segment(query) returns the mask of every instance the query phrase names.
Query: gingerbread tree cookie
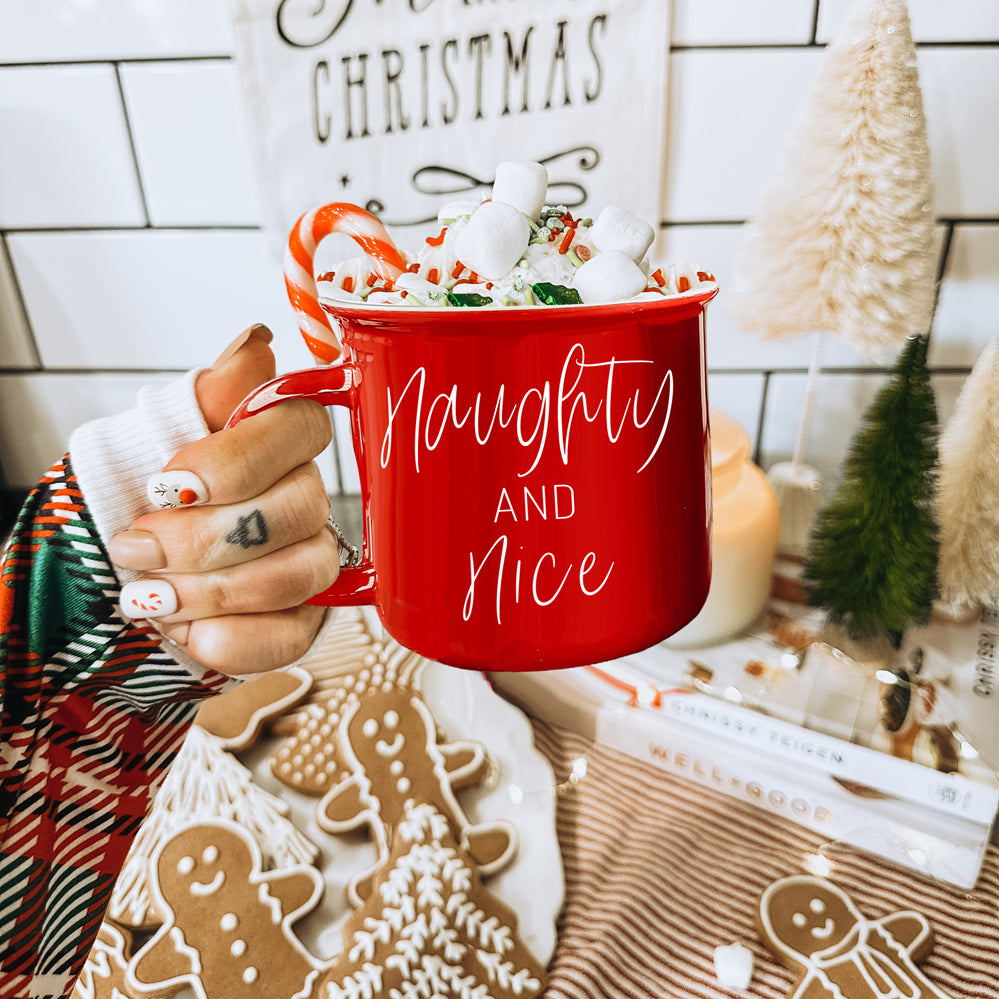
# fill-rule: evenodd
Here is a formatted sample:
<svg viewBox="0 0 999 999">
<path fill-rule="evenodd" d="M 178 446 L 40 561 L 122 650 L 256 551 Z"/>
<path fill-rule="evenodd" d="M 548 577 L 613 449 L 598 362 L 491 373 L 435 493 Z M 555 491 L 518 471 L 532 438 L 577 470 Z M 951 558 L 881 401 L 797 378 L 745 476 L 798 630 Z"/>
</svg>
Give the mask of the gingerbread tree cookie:
<svg viewBox="0 0 999 999">
<path fill-rule="evenodd" d="M 931 949 L 932 935 L 929 923 L 920 913 L 902 910 L 874 920 L 866 919 L 843 890 L 824 879 L 806 875 L 786 877 L 770 885 L 761 896 L 758 911 L 758 926 L 764 942 L 781 962 L 800 975 L 789 999 L 945 999 L 952 999 L 929 980 L 916 965 Z"/>
<path fill-rule="evenodd" d="M 459 844 L 447 818 L 429 804 L 410 805 L 399 824 L 388 861 L 376 874 L 369 898 L 349 918 L 343 929 L 344 949 L 326 973 L 317 992 L 318 999 L 351 999 L 362 996 L 433 996 L 437 999 L 529 999 L 543 991 L 546 973 L 516 934 L 516 914 L 483 887 L 476 865 Z"/>
<path fill-rule="evenodd" d="M 153 888 L 158 907 L 168 915 L 162 927 L 136 954 L 128 970 L 128 983 L 139 991 L 149 984 L 192 987 L 198 999 L 305 999 L 312 994 L 322 965 L 306 951 L 290 928 L 296 920 L 315 907 L 323 891 L 322 877 L 312 868 L 305 866 L 278 871 L 263 871 L 260 849 L 253 838 L 235 823 L 216 821 L 188 826 L 162 845 L 152 862 Z"/>
</svg>

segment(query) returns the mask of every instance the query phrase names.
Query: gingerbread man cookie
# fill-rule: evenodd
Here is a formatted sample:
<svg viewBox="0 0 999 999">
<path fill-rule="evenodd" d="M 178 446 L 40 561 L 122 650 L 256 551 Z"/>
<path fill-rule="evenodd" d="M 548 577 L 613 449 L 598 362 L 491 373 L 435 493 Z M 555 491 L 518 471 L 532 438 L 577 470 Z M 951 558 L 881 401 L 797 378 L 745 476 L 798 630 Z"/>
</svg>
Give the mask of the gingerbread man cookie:
<svg viewBox="0 0 999 999">
<path fill-rule="evenodd" d="M 800 974 L 789 999 L 951 999 L 915 966 L 932 948 L 931 928 L 925 917 L 914 911 L 901 911 L 873 920 L 866 919 L 843 890 L 823 878 L 801 875 L 784 878 L 770 885 L 761 896 L 757 915 L 760 933 L 767 946 L 783 964 Z"/>
<path fill-rule="evenodd" d="M 196 723 L 216 737 L 224 749 L 232 751 L 243 751 L 255 743 L 269 720 L 300 704 L 306 697 L 313 684 L 313 678 L 309 671 L 293 666 L 285 669 L 265 672 L 217 696 L 204 701 L 195 719 Z"/>
<path fill-rule="evenodd" d="M 167 915 L 163 926 L 136 954 L 128 970 L 129 985 L 141 992 L 147 984 L 189 985 L 200 999 L 303 999 L 311 995 L 322 965 L 306 951 L 290 928 L 294 921 L 315 907 L 323 890 L 322 878 L 311 866 L 263 872 L 261 853 L 254 839 L 239 826 L 222 820 L 188 826 L 164 843 L 152 860 L 152 888 L 159 908 Z"/>
<path fill-rule="evenodd" d="M 134 941 L 132 935 L 128 930 L 105 921 L 101 926 L 93 946 L 69 999 L 130 999 L 132 993 L 126 979 L 126 972 L 133 950 Z M 151 988 L 143 991 L 141 999 L 159 999 L 173 994 L 177 989 Z"/>
<path fill-rule="evenodd" d="M 342 753 L 351 775 L 340 782 L 321 800 L 316 821 L 325 830 L 337 834 L 367 824 L 378 849 L 378 863 L 383 863 L 392 845 L 395 830 L 412 804 L 424 802 L 446 817 L 460 842 L 484 875 L 498 870 L 510 860 L 516 847 L 515 830 L 509 822 L 500 821 L 475 825 L 470 822 L 455 797 L 452 789 L 482 778 L 486 758 L 478 744 L 462 742 L 439 744 L 435 719 L 418 691 L 393 687 L 366 695 L 346 712 L 339 726 Z M 370 872 L 353 880 L 348 890 L 352 902 L 357 905 L 366 894 Z"/>
<path fill-rule="evenodd" d="M 282 868 L 314 863 L 318 859 L 319 849 L 299 831 L 290 818 L 290 806 L 254 782 L 252 773 L 231 754 L 223 749 L 220 741 L 199 726 L 193 726 L 153 802 L 150 812 L 141 826 L 114 886 L 107 913 L 117 923 L 136 930 L 155 930 L 164 920 L 151 899 L 149 887 L 149 859 L 161 844 L 183 827 L 217 818 L 234 821 L 254 836 L 269 867 Z"/>
</svg>

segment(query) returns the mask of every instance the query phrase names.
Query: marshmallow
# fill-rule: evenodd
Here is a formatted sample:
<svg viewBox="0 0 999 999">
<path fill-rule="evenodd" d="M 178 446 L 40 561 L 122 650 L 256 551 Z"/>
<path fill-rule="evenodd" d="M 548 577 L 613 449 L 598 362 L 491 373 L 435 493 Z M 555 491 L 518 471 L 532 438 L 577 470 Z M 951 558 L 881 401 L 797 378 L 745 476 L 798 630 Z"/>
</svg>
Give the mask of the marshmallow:
<svg viewBox="0 0 999 999">
<path fill-rule="evenodd" d="M 492 200 L 511 205 L 530 217 L 535 219 L 539 216 L 544 205 L 548 183 L 548 172 L 544 166 L 535 162 L 507 161 L 498 165 L 492 191 Z"/>
<path fill-rule="evenodd" d="M 636 263 L 641 261 L 654 240 L 655 234 L 653 229 L 650 225 L 627 210 L 614 205 L 608 205 L 597 216 L 590 231 L 590 237 L 595 245 L 600 251 L 619 250 L 627 254 Z"/>
<path fill-rule="evenodd" d="M 475 212 L 455 240 L 454 249 L 458 260 L 470 270 L 487 280 L 497 280 L 502 277 L 520 260 L 530 240 L 531 232 L 527 218 L 522 211 L 505 202 L 491 201 L 482 204 Z"/>
<path fill-rule="evenodd" d="M 441 287 L 414 273 L 406 271 L 401 274 L 394 283 L 396 293 L 405 292 L 412 297 L 414 301 L 424 305 L 429 304 L 437 304 L 439 298 L 443 296 Z M 370 301 L 373 296 L 368 296 Z"/>
<path fill-rule="evenodd" d="M 644 290 L 646 286 L 646 275 L 630 256 L 620 250 L 612 249 L 596 255 L 579 267 L 575 274 L 573 285 L 579 293 L 582 302 L 588 304 L 630 299 Z"/>
<path fill-rule="evenodd" d="M 715 970 L 720 984 L 726 988 L 745 990 L 749 986 L 752 976 L 754 960 L 752 951 L 740 943 L 733 943 L 716 947 L 713 954 Z"/>
</svg>

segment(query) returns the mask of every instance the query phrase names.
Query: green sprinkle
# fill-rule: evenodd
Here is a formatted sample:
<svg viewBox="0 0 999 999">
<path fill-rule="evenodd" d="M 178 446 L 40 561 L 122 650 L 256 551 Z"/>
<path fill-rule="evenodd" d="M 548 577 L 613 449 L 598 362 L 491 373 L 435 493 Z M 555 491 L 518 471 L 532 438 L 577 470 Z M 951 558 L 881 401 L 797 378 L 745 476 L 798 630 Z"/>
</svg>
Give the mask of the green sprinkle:
<svg viewBox="0 0 999 999">
<path fill-rule="evenodd" d="M 448 301 L 454 306 L 475 307 L 480 307 L 493 304 L 493 300 L 490 297 L 475 293 L 461 294 L 448 291 L 447 296 Z"/>
<path fill-rule="evenodd" d="M 569 287 L 544 282 L 540 282 L 533 285 L 533 292 L 547 305 L 570 305 L 581 304 L 581 299 L 577 290 Z"/>
<path fill-rule="evenodd" d="M 515 291 L 522 291 L 524 287 L 524 282 L 523 277 L 519 276 L 514 278 L 513 285 Z"/>
<path fill-rule="evenodd" d="M 583 262 L 576 253 L 574 249 L 570 246 L 565 255 L 573 266 L 577 268 L 582 266 Z"/>
</svg>

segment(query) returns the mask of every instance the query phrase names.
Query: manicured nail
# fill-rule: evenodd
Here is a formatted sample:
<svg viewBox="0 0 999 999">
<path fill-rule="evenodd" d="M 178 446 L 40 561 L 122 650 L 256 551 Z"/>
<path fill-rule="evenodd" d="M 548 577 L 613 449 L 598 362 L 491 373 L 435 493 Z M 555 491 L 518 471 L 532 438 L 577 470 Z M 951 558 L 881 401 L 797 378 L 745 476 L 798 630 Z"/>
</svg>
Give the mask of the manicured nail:
<svg viewBox="0 0 999 999">
<path fill-rule="evenodd" d="M 217 358 L 212 367 L 218 368 L 232 357 L 247 342 L 254 337 L 260 338 L 269 344 L 273 339 L 273 333 L 266 325 L 259 323 L 251 326 L 236 337 Z"/>
<path fill-rule="evenodd" d="M 150 477 L 147 483 L 147 493 L 151 502 L 161 508 L 172 508 L 202 504 L 208 501 L 208 491 L 203 481 L 194 473 L 182 470 L 168 470 Z"/>
<path fill-rule="evenodd" d="M 167 581 L 158 579 L 145 579 L 127 583 L 121 590 L 119 600 L 122 615 L 131 619 L 158 618 L 175 613 L 178 607 L 178 598 L 175 590 Z"/>
<path fill-rule="evenodd" d="M 189 635 L 191 627 L 191 622 L 186 621 L 167 624 L 162 624 L 153 622 L 153 626 L 157 632 L 170 641 L 179 646 L 185 646 Z"/>
<path fill-rule="evenodd" d="M 113 564 L 120 567 L 142 571 L 164 568 L 167 563 L 166 557 L 156 536 L 148 532 L 139 530 L 127 530 L 112 537 L 108 543 L 108 553 Z"/>
</svg>

